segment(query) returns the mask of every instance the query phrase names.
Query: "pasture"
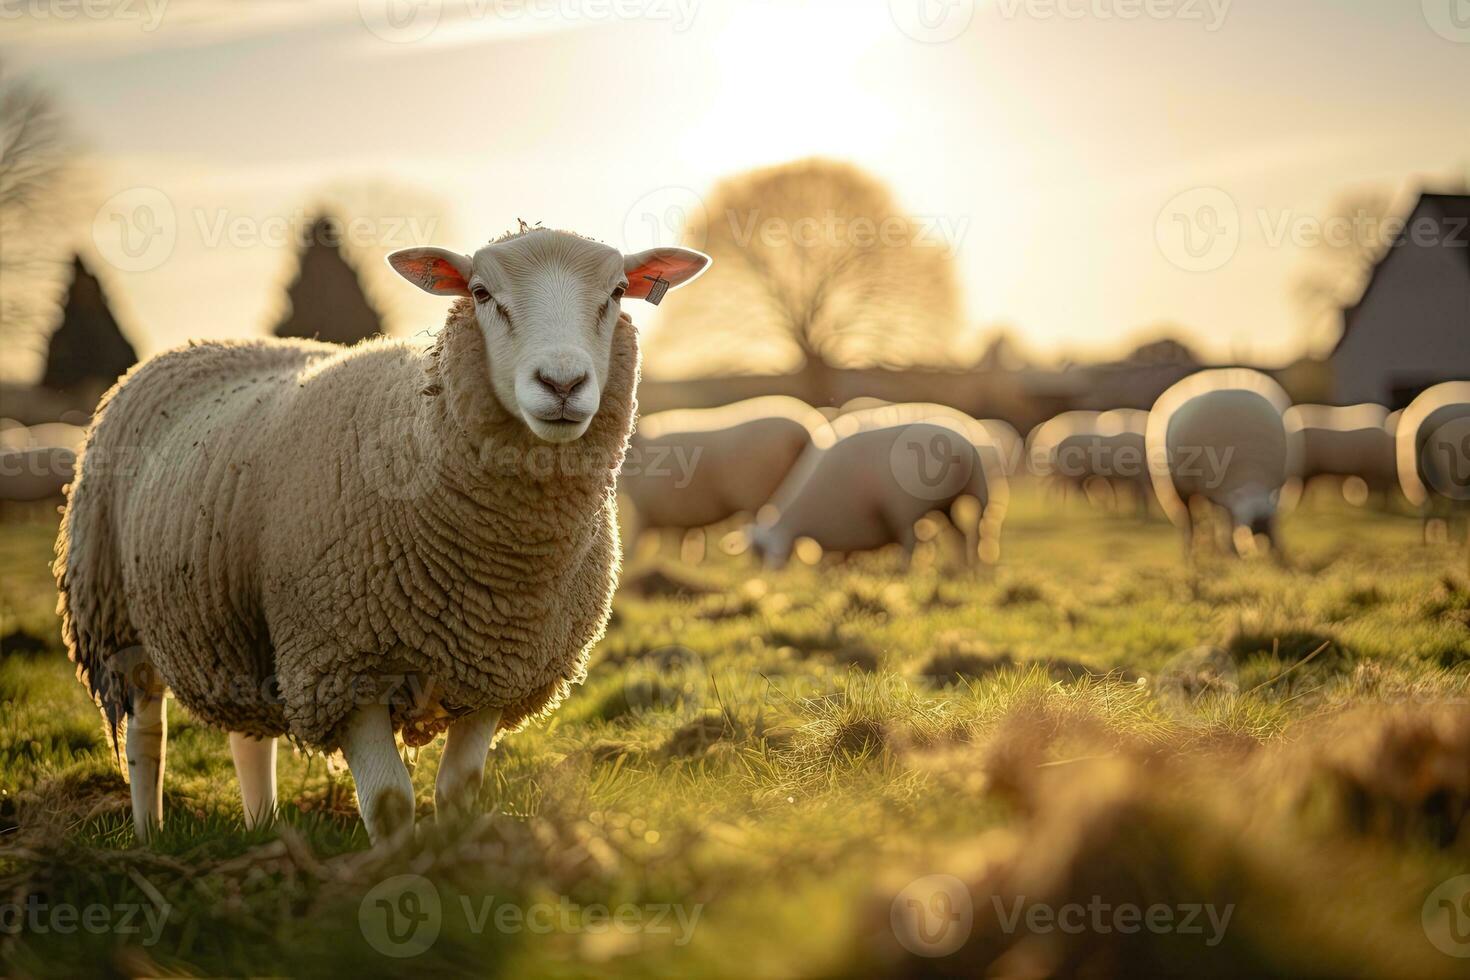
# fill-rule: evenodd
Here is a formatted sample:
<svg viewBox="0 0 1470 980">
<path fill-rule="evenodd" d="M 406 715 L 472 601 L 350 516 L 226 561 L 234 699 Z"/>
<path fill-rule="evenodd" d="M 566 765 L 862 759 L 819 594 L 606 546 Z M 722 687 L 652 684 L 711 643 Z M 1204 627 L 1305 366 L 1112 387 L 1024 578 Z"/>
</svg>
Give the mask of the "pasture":
<svg viewBox="0 0 1470 980">
<path fill-rule="evenodd" d="M 134 844 L 126 789 L 97 715 L 61 651 L 49 570 L 55 519 L 38 508 L 0 526 L 0 903 L 6 904 L 0 966 L 7 975 L 66 976 L 106 966 L 119 975 L 265 974 L 284 975 L 474 974 L 680 976 L 1052 973 L 1464 975 L 1430 893 L 1470 867 L 1470 592 L 1464 544 L 1423 544 L 1417 520 L 1312 495 L 1283 524 L 1289 564 L 1205 556 L 1186 568 L 1171 526 L 1052 502 L 1025 486 L 1013 498 L 998 565 L 965 572 L 928 546 L 910 571 L 894 550 L 772 573 L 717 551 L 698 567 L 641 558 L 631 564 L 585 684 L 555 714 L 493 750 L 477 822 L 444 829 L 425 819 L 416 840 L 397 851 L 369 851 L 343 763 L 282 748 L 280 822 L 246 832 L 224 734 L 198 726 L 175 704 L 170 720 L 164 832 L 148 848 Z M 410 754 L 420 813 L 429 816 L 438 741 Z M 1145 927 L 1117 913 L 1161 908 Z M 1083 929 L 1063 928 L 1075 908 L 1088 910 Z"/>
</svg>

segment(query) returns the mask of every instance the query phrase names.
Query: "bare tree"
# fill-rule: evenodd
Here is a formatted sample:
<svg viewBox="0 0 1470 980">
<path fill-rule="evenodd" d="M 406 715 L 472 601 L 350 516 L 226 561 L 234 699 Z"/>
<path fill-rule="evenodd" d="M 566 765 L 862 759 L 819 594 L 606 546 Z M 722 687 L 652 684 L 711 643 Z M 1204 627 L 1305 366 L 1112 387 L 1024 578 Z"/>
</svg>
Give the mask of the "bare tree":
<svg viewBox="0 0 1470 980">
<path fill-rule="evenodd" d="M 707 369 L 749 368 L 752 356 L 801 362 L 821 392 L 831 368 L 945 362 L 960 327 L 959 297 L 949 241 L 900 211 L 884 184 L 850 164 L 811 159 L 742 174 L 718 184 L 684 230 L 685 241 L 710 253 L 715 260 L 705 283 L 670 295 L 666 316 L 673 339 L 701 344 Z"/>
<path fill-rule="evenodd" d="M 1311 268 L 1300 276 L 1294 288 L 1295 297 L 1303 309 L 1310 331 L 1328 333 L 1337 322 L 1341 309 L 1358 301 L 1379 258 L 1392 244 L 1387 235 L 1394 206 L 1394 196 L 1386 190 L 1372 189 L 1353 192 L 1339 197 L 1322 224 L 1323 234 L 1313 249 Z"/>
<path fill-rule="evenodd" d="M 38 358 L 42 347 L 40 333 L 65 269 L 65 245 L 57 231 L 66 216 L 74 150 L 63 116 L 45 91 L 24 79 L 0 82 L 0 334 L 7 349 L 27 349 Z"/>
</svg>

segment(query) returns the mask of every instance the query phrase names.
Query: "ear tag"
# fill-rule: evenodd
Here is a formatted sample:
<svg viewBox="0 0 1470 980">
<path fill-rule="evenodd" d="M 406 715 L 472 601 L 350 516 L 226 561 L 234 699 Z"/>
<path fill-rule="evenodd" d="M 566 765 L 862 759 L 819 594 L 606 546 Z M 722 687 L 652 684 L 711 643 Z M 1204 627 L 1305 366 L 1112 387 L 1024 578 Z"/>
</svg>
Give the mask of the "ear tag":
<svg viewBox="0 0 1470 980">
<path fill-rule="evenodd" d="M 653 283 L 645 300 L 655 306 L 661 302 L 671 285 L 670 281 L 656 276 L 646 276 L 641 277 Z"/>
</svg>

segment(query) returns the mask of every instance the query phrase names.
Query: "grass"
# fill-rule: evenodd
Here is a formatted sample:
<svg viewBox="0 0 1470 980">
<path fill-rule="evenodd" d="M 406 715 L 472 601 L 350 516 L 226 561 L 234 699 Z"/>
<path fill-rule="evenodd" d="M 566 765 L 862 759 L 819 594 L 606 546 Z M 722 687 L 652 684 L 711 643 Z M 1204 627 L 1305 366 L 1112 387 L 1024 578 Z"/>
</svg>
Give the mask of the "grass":
<svg viewBox="0 0 1470 980">
<path fill-rule="evenodd" d="M 1415 520 L 1313 500 L 1285 523 L 1291 565 L 1206 558 L 1186 569 L 1169 527 L 1070 507 L 1057 514 L 1025 492 L 1013 502 L 1000 565 L 971 575 L 926 552 L 911 572 L 887 552 L 769 575 L 728 556 L 695 568 L 636 564 L 586 682 L 552 719 L 503 743 L 491 756 L 479 820 L 446 829 L 425 820 L 416 839 L 396 851 L 368 850 L 342 762 L 282 750 L 280 822 L 245 831 L 224 736 L 171 709 L 165 832 L 147 849 L 133 843 L 126 791 L 97 717 L 60 650 L 48 564 L 55 520 L 32 511 L 0 528 L 0 969 L 10 975 L 499 973 L 715 976 L 1036 973 L 1455 975 L 1464 965 L 1431 944 L 1421 913 L 1433 888 L 1470 868 L 1470 592 L 1463 547 L 1422 545 Z M 1060 931 L 1012 915 L 1105 905 L 1228 913 L 1224 928 Z M 425 819 L 440 744 L 407 751 Z"/>
</svg>

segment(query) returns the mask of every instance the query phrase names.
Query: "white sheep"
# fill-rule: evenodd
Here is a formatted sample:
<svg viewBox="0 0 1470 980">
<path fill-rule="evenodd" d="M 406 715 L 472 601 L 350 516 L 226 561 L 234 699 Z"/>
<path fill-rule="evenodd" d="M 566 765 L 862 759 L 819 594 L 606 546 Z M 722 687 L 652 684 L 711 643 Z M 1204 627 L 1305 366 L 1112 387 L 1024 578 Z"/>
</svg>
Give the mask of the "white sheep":
<svg viewBox="0 0 1470 980">
<path fill-rule="evenodd" d="M 1470 381 L 1452 381 L 1435 385 L 1422 392 L 1403 410 L 1396 427 L 1396 462 L 1401 489 L 1411 505 L 1418 508 L 1424 520 L 1424 529 L 1427 540 L 1431 520 L 1448 515 L 1455 504 L 1470 500 Z"/>
<path fill-rule="evenodd" d="M 1100 482 L 1110 490 L 1114 500 L 1120 502 L 1125 494 L 1132 495 L 1141 513 L 1146 515 L 1151 482 L 1145 451 L 1147 412 L 1131 409 L 1115 409 L 1103 412 L 1068 411 L 1042 423 L 1033 430 L 1029 455 L 1033 472 L 1054 481 L 1065 495 L 1068 487 L 1089 491 L 1094 482 Z"/>
<path fill-rule="evenodd" d="M 828 551 L 845 552 L 869 550 L 897 542 L 910 557 L 918 541 L 914 525 L 931 510 L 949 511 L 965 538 L 967 564 L 979 556 L 991 561 L 998 555 L 998 536 L 1008 500 L 1008 486 L 998 451 L 972 419 L 969 427 L 945 416 L 881 426 L 859 413 L 835 419 L 838 441 L 825 448 L 815 446 L 805 454 L 772 499 L 771 509 L 747 532 L 752 548 L 768 567 L 784 567 L 799 537 L 811 538 Z M 955 506 L 967 496 L 978 506 Z"/>
<path fill-rule="evenodd" d="M 68 423 L 56 422 L 25 426 L 6 418 L 0 421 L 0 501 L 15 502 L 39 501 L 59 497 L 73 476 L 76 455 L 85 440 L 85 429 Z"/>
<path fill-rule="evenodd" d="M 802 453 L 823 435 L 827 423 L 822 414 L 796 398 L 768 395 L 710 409 L 673 410 L 640 417 L 619 482 L 619 491 L 632 506 L 627 522 L 630 550 L 643 530 L 670 529 L 680 531 L 706 527 L 742 513 L 753 515 L 768 501 Z"/>
<path fill-rule="evenodd" d="M 1227 517 L 1237 552 L 1245 550 L 1244 528 L 1250 535 L 1263 534 L 1279 550 L 1275 516 L 1282 488 L 1299 464 L 1299 439 L 1287 432 L 1283 417 L 1291 402 L 1283 389 L 1267 375 L 1249 369 L 1229 368 L 1201 371 L 1178 382 L 1161 395 L 1149 413 L 1146 446 L 1156 496 L 1169 518 L 1183 529 L 1186 554 L 1191 554 L 1195 530 L 1190 501 L 1196 498 L 1209 502 Z"/>
<path fill-rule="evenodd" d="M 390 254 L 391 267 L 429 293 L 458 299 L 430 351 L 388 339 L 347 348 L 306 341 L 201 342 L 160 355 L 130 371 L 104 398 L 79 465 L 57 545 L 63 636 L 116 741 L 123 722 L 136 828 L 145 839 L 162 820 L 166 690 L 200 719 L 229 731 L 249 825 L 273 813 L 276 736 L 345 753 L 369 833 L 374 842 L 413 819 L 413 788 L 393 737 L 418 745 L 448 728 L 434 799 L 439 811 L 461 812 L 475 799 L 492 739 L 553 708 L 584 675 L 588 652 L 605 628 L 620 561 L 613 485 L 631 427 L 638 367 L 636 332 L 619 303 L 688 282 L 705 268 L 708 257 L 684 249 L 657 249 L 629 256 L 569 233 L 534 228 L 503 237 L 470 256 L 426 247 Z"/>
<path fill-rule="evenodd" d="M 976 419 L 953 407 L 937 403 L 909 402 L 893 402 L 869 396 L 863 396 L 846 401 L 834 418 L 862 418 L 862 425 L 873 426 L 901 424 L 937 417 L 949 418 L 966 427 L 977 424 L 983 429 L 990 443 L 999 456 L 1006 477 L 1015 476 L 1024 467 L 1025 455 L 1024 443 L 1014 426 L 1002 419 Z"/>
<path fill-rule="evenodd" d="M 1300 467 L 1296 475 L 1305 484 L 1319 477 L 1327 477 L 1345 481 L 1356 478 L 1368 492 L 1386 494 L 1398 485 L 1395 438 L 1388 426 L 1388 410 L 1375 402 L 1342 407 L 1308 404 L 1294 405 L 1283 414 L 1287 432 L 1300 438 Z"/>
</svg>

